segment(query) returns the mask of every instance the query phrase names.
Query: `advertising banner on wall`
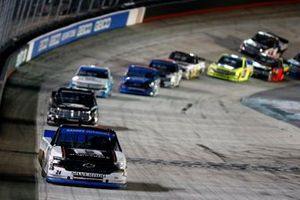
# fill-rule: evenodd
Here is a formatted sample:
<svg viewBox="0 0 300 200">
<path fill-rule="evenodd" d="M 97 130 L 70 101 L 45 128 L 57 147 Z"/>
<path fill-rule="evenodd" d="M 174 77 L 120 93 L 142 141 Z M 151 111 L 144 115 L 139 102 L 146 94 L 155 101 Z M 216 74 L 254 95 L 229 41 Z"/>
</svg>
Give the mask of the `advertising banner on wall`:
<svg viewBox="0 0 300 200">
<path fill-rule="evenodd" d="M 94 18 L 76 23 L 60 29 L 54 31 L 39 37 L 31 41 L 30 44 L 31 51 L 27 60 L 31 60 L 33 58 L 37 57 L 37 56 L 50 50 L 82 38 L 103 32 L 126 26 L 129 15 L 129 11 L 122 11 L 103 16 Z"/>
</svg>

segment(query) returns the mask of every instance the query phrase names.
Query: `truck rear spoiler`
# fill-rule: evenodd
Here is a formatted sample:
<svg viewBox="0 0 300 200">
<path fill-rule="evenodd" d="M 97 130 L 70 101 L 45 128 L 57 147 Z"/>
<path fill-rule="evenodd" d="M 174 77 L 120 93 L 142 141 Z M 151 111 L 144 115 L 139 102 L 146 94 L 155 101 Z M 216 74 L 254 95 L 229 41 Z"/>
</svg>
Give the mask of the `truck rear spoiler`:
<svg viewBox="0 0 300 200">
<path fill-rule="evenodd" d="M 273 36 L 278 38 L 280 42 L 287 44 L 289 43 L 288 39 L 286 39 L 271 32 L 267 32 L 268 34 L 273 35 Z"/>
<path fill-rule="evenodd" d="M 280 50 L 279 50 L 282 54 L 288 47 L 289 40 L 288 42 L 288 40 L 273 33 L 270 32 L 266 32 L 271 35 L 272 35 L 277 38 L 278 38 L 279 42 Z"/>
</svg>

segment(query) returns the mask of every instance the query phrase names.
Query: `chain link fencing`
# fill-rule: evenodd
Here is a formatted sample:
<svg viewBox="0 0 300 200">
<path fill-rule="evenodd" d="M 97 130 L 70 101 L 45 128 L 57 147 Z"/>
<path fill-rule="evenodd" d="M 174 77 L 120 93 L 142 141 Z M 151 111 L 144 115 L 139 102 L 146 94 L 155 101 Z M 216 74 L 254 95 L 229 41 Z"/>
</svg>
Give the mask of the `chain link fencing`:
<svg viewBox="0 0 300 200">
<path fill-rule="evenodd" d="M 102 10 L 120 7 L 120 6 L 125 5 L 132 5 L 136 1 L 128 0 L 0 0 L 0 48 L 7 42 L 11 39 L 13 39 L 29 31 L 37 29 L 48 24 L 52 24 L 60 21 L 64 19 L 69 18 L 80 16 L 89 13 L 98 12 Z"/>
</svg>

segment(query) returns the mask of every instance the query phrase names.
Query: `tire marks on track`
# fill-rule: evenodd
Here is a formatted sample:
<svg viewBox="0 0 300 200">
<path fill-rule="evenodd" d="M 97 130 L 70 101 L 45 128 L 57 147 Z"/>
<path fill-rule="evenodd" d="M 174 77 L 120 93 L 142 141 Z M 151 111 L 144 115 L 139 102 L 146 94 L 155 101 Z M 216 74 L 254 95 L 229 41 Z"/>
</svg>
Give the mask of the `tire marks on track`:
<svg viewBox="0 0 300 200">
<path fill-rule="evenodd" d="M 177 188 L 166 187 L 159 184 L 153 183 L 135 182 L 128 182 L 127 185 L 126 190 L 129 191 L 134 191 L 153 192 L 168 192 L 176 190 L 183 190 L 185 189 Z"/>
<path fill-rule="evenodd" d="M 227 108 L 222 100 L 219 100 L 218 102 L 221 107 L 225 112 L 225 113 L 229 113 L 229 112 L 228 108 Z"/>
<path fill-rule="evenodd" d="M 226 159 L 225 161 L 226 157 L 224 155 L 218 152 L 217 152 L 210 148 L 202 144 L 198 144 L 196 145 L 202 148 L 210 153 L 215 155 L 219 158 L 224 162 L 226 162 Z"/>
<path fill-rule="evenodd" d="M 184 108 L 182 108 L 181 112 L 184 114 L 186 114 L 186 110 L 187 112 L 189 108 L 190 109 L 193 105 L 192 103 L 188 103 Z"/>
<path fill-rule="evenodd" d="M 219 170 L 229 170 L 250 171 L 272 172 L 286 172 L 291 173 L 300 174 L 300 169 L 298 166 L 284 165 L 257 165 L 246 163 L 232 163 L 226 162 L 228 163 L 206 162 L 197 161 L 181 160 L 168 160 L 156 159 L 134 158 L 127 158 L 128 162 L 133 164 L 150 165 L 172 166 L 175 167 L 196 168 L 212 169 Z"/>
</svg>

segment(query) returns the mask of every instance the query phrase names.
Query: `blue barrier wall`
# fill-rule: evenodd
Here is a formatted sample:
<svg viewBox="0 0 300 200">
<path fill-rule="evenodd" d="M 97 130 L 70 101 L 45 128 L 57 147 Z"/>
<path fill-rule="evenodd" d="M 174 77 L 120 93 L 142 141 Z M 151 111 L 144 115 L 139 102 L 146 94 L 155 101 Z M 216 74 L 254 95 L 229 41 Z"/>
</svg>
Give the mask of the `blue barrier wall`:
<svg viewBox="0 0 300 200">
<path fill-rule="evenodd" d="M 29 60 L 36 57 L 41 54 L 53 49 L 82 38 L 86 37 L 103 32 L 112 30 L 118 28 L 124 27 L 127 25 L 127 21 L 129 16 L 129 10 L 123 11 L 87 20 L 70 25 L 64 28 L 62 28 L 40 37 L 29 42 L 32 46 L 32 50 L 31 55 L 28 59 Z"/>
</svg>

